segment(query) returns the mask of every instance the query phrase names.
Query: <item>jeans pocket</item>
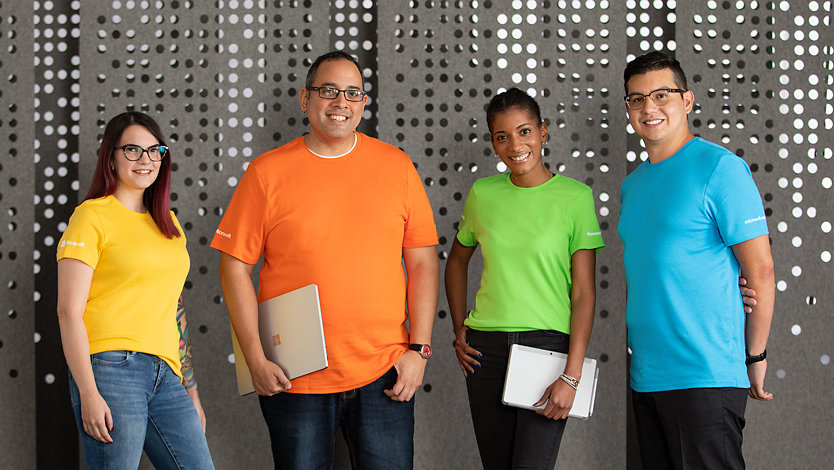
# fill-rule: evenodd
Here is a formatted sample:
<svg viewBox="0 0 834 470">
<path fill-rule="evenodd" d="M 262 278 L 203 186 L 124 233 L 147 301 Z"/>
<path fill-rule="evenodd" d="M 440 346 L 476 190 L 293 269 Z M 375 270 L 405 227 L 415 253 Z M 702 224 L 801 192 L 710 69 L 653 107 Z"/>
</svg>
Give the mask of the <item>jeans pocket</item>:
<svg viewBox="0 0 834 470">
<path fill-rule="evenodd" d="M 135 356 L 135 352 L 123 350 L 114 350 L 112 351 L 104 351 L 97 353 L 91 355 L 91 360 L 94 365 L 114 366 L 117 367 L 127 365 L 131 359 Z"/>
<path fill-rule="evenodd" d="M 519 342 L 525 345 L 558 352 L 567 353 L 569 348 L 570 340 L 570 335 L 559 331 L 551 330 L 538 330 L 523 333 Z"/>
</svg>

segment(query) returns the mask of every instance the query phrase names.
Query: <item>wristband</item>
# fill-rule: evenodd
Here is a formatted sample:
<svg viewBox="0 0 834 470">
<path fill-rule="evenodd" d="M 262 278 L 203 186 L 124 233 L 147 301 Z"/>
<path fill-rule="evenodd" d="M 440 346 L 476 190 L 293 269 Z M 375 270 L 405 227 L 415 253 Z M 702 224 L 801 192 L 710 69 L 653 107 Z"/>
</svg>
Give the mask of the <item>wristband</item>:
<svg viewBox="0 0 834 470">
<path fill-rule="evenodd" d="M 752 356 L 749 355 L 749 352 L 745 351 L 746 355 L 745 364 L 748 365 L 765 360 L 767 356 L 767 350 L 765 349 L 760 355 Z"/>
</svg>

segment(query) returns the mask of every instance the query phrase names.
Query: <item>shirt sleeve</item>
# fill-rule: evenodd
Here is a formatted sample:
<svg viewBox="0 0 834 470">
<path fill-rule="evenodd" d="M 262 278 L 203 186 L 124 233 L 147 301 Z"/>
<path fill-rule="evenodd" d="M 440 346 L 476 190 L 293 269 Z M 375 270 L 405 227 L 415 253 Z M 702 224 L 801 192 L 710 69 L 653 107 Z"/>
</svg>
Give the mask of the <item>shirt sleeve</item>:
<svg viewBox="0 0 834 470">
<path fill-rule="evenodd" d="M 98 263 L 105 237 L 101 219 L 95 211 L 86 205 L 76 207 L 58 244 L 57 257 L 58 262 L 65 257 L 79 260 L 95 269 Z"/>
<path fill-rule="evenodd" d="M 256 264 L 259 260 L 263 251 L 267 231 L 268 215 L 268 201 L 266 191 L 254 165 L 250 166 L 241 178 L 224 215 L 214 235 L 210 246 L 248 264 Z"/>
<path fill-rule="evenodd" d="M 421 180 L 412 162 L 409 158 L 406 167 L 408 207 L 402 246 L 408 248 L 431 246 L 438 244 L 438 238 L 433 217 L 433 212 Z"/>
<path fill-rule="evenodd" d="M 705 195 L 705 203 L 707 211 L 716 223 L 720 234 L 726 246 L 731 246 L 757 237 L 768 233 L 765 214 L 760 195 L 748 166 L 742 159 L 736 156 L 727 156 L 719 160 L 713 173 L 710 178 Z"/>
<path fill-rule="evenodd" d="M 570 239 L 570 253 L 572 254 L 578 250 L 583 249 L 595 249 L 598 251 L 604 247 L 604 243 L 596 214 L 593 193 L 590 188 L 587 188 L 580 193 L 571 206 L 572 233 Z"/>
<path fill-rule="evenodd" d="M 476 229 L 476 209 L 477 205 L 474 184 L 468 193 L 465 203 L 462 215 L 460 220 L 456 237 L 462 245 L 471 247 L 478 245 L 478 239 Z"/>
</svg>

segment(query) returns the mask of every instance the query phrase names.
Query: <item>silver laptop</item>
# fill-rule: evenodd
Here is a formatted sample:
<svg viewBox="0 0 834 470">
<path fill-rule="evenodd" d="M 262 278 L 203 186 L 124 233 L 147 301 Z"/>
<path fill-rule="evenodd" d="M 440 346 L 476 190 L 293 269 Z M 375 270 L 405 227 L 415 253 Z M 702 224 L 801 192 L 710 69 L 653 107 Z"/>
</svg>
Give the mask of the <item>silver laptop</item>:
<svg viewBox="0 0 834 470">
<path fill-rule="evenodd" d="M 534 410 L 543 409 L 545 405 L 537 407 L 533 406 L 542 396 L 546 388 L 556 380 L 563 373 L 567 359 L 567 354 L 526 346 L 515 344 L 511 347 L 502 400 L 505 405 Z M 598 376 L 597 360 L 584 358 L 582 374 L 573 405 L 569 413 L 570 417 L 588 419 L 593 413 Z"/>
<path fill-rule="evenodd" d="M 259 303 L 259 330 L 262 346 L 267 359 L 279 365 L 290 380 L 328 367 L 318 291 L 316 284 L 306 286 Z M 232 326 L 232 335 L 239 394 L 244 395 L 254 392 L 251 376 L 235 333 Z"/>
</svg>

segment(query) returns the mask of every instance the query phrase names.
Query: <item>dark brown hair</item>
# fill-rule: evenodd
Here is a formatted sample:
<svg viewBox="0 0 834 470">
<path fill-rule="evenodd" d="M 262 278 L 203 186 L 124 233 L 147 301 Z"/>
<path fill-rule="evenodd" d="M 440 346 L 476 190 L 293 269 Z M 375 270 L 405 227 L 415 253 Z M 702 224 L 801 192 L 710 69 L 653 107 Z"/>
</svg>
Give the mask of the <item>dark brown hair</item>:
<svg viewBox="0 0 834 470">
<path fill-rule="evenodd" d="M 629 62 L 626 67 L 623 74 L 625 94 L 628 94 L 628 81 L 632 76 L 658 70 L 669 69 L 673 72 L 675 85 L 682 89 L 688 90 L 686 76 L 679 62 L 670 56 L 660 51 L 653 51 L 638 57 Z"/>
<path fill-rule="evenodd" d="M 116 153 L 115 147 L 118 143 L 125 129 L 133 125 L 138 125 L 143 127 L 151 133 L 161 145 L 167 145 L 158 124 L 149 116 L 140 112 L 125 112 L 114 117 L 107 123 L 98 153 L 98 158 L 90 188 L 84 200 L 94 199 L 114 194 L 118 184 L 117 176 L 111 169 L 111 163 Z M 171 166 L 171 154 L 170 149 L 166 156 L 161 160 L 158 174 L 156 180 L 144 191 L 143 202 L 160 231 L 168 239 L 182 236 L 171 218 L 169 201 Z"/>
</svg>

